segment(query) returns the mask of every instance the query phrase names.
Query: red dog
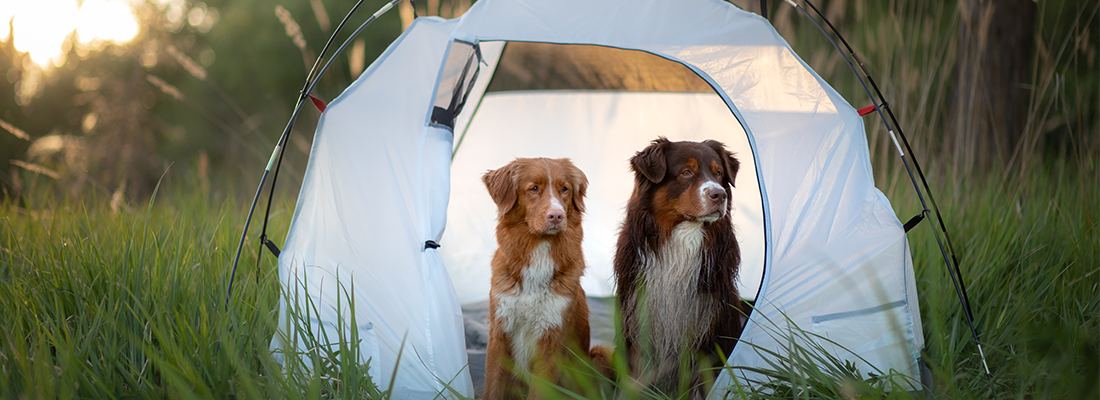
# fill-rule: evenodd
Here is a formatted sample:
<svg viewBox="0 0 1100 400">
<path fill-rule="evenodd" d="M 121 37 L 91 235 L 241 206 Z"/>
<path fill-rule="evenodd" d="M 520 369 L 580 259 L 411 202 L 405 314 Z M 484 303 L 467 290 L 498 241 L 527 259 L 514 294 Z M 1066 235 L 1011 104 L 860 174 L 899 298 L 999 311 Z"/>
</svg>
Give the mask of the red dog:
<svg viewBox="0 0 1100 400">
<path fill-rule="evenodd" d="M 627 204 L 625 221 L 620 234 L 614 263 L 626 355 L 634 378 L 640 383 L 673 396 L 690 387 L 692 398 L 703 398 L 723 359 L 728 356 L 741 332 L 741 302 L 735 282 L 741 255 L 730 217 L 730 190 L 739 167 L 737 159 L 718 141 L 692 142 L 673 142 L 659 137 L 630 160 L 635 177 L 634 191 Z"/>
<path fill-rule="evenodd" d="M 486 363 L 485 399 L 536 398 L 540 395 L 530 388 L 531 375 L 551 383 L 561 383 L 557 364 L 565 360 L 571 348 L 594 359 L 598 365 L 609 365 L 609 350 L 599 346 L 589 349 L 590 331 L 586 298 L 580 284 L 585 265 L 581 244 L 583 236 L 581 219 L 588 182 L 586 176 L 567 159 L 519 158 L 503 167 L 485 174 L 482 179 L 498 208 L 498 222 L 496 233 L 498 248 L 491 262 L 492 270 L 489 317 L 490 329 Z"/>
</svg>

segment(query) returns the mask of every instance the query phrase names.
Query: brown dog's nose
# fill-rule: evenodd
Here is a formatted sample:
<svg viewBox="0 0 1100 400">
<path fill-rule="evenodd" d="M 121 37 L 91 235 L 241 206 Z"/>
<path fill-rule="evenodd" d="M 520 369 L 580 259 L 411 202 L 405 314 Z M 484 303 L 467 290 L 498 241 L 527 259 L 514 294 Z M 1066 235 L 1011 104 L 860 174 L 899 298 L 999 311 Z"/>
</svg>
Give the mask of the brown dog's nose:
<svg viewBox="0 0 1100 400">
<path fill-rule="evenodd" d="M 547 221 L 553 224 L 562 222 L 564 218 L 564 214 L 562 210 L 558 210 L 550 210 L 546 215 Z"/>
<path fill-rule="evenodd" d="M 709 187 L 705 189 L 705 194 L 711 201 L 720 202 L 725 200 L 727 196 L 727 193 L 725 189 L 717 187 Z"/>
</svg>

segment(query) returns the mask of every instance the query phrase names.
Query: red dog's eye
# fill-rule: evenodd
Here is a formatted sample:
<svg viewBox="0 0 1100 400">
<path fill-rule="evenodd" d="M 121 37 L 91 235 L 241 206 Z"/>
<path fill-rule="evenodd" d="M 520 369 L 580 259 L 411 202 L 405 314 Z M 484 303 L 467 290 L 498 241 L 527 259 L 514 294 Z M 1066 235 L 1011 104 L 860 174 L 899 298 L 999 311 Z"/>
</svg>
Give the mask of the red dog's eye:
<svg viewBox="0 0 1100 400">
<path fill-rule="evenodd" d="M 567 192 L 568 192 L 568 188 L 564 186 L 561 189 L 561 193 L 563 193 L 563 194 Z"/>
<path fill-rule="evenodd" d="M 530 188 L 529 191 L 533 193 L 538 193 L 539 189 L 539 188 L 537 185 Z"/>
</svg>

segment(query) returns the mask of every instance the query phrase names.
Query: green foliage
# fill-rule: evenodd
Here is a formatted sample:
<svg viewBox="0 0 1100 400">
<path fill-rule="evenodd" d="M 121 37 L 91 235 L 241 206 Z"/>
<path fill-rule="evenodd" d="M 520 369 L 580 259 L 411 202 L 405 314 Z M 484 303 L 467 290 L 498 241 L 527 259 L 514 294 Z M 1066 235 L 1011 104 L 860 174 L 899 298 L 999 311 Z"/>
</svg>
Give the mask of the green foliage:
<svg viewBox="0 0 1100 400">
<path fill-rule="evenodd" d="M 975 165 L 972 148 L 959 144 L 954 138 L 971 134 L 957 119 L 973 119 L 981 116 L 958 114 L 963 107 L 957 96 L 956 80 L 960 69 L 969 68 L 959 57 L 959 7 L 958 2 L 848 0 L 844 1 L 814 1 L 852 47 L 856 56 L 875 80 L 921 161 L 939 163 L 946 167 L 934 172 L 979 177 L 992 168 L 1003 174 L 1019 173 L 1023 169 L 1036 167 L 1048 158 L 1072 158 L 1083 168 L 1082 173 L 1097 175 L 1100 150 L 1100 76 L 1100 7 L 1096 3 L 1059 0 L 1037 2 L 1034 59 L 1029 80 L 1015 84 L 1026 88 L 1031 95 L 1023 135 L 1015 146 L 1016 152 L 1000 165 Z M 872 105 L 872 100 L 842 57 L 825 36 L 803 15 L 785 2 L 771 2 L 770 21 L 800 57 L 856 108 Z M 873 164 L 882 167 L 877 172 L 881 178 L 888 172 L 893 179 L 906 179 L 903 168 L 892 168 L 900 162 L 892 139 L 875 113 L 864 119 Z"/>
<path fill-rule="evenodd" d="M 50 171 L 56 188 L 74 195 L 89 187 L 108 195 L 119 191 L 127 198 L 148 198 L 162 169 L 172 163 L 191 165 L 199 157 L 207 159 L 214 183 L 225 183 L 217 177 L 256 179 L 286 125 L 309 71 L 329 37 L 356 0 L 283 0 L 276 2 L 253 0 L 153 0 L 133 3 L 143 31 L 128 44 L 109 44 L 98 50 L 71 45 L 61 67 L 40 68 L 13 47 L 14 40 L 0 39 L 0 120 L 26 133 L 30 139 L 17 137 L 0 127 L 0 197 L 17 197 L 25 188 L 24 168 L 13 166 L 10 161 L 30 163 Z M 360 57 L 365 66 L 375 59 L 403 30 L 396 9 L 379 18 L 359 36 L 364 50 L 356 55 L 350 49 L 336 58 L 313 94 L 330 101 L 352 82 L 351 57 Z M 297 120 L 290 143 L 283 182 L 300 182 L 300 174 L 319 113 L 307 104 Z M 387 0 L 365 0 L 329 50 L 330 54 L 362 23 Z M 64 139 L 60 146 L 40 146 L 50 151 L 31 151 L 35 143 L 51 135 Z M 177 168 L 171 173 L 181 176 L 200 174 L 192 167 Z M 20 87 L 38 87 L 27 95 L 20 95 Z M 281 20 L 276 9 L 286 11 Z"/>
<path fill-rule="evenodd" d="M 1100 233 L 1100 209 L 1095 200 L 1100 194 L 1100 187 L 1065 169 L 1075 168 L 1070 161 L 1059 161 L 1035 169 L 1012 180 L 1013 191 L 993 179 L 983 183 L 965 182 L 963 178 L 936 188 L 961 268 L 993 379 L 987 380 L 937 245 L 932 236 L 933 225 L 924 223 L 909 234 L 917 273 L 921 312 L 927 341 L 926 358 L 932 368 L 937 384 L 950 398 L 983 396 L 1039 398 L 1094 398 L 1100 394 L 1100 386 L 1095 379 L 1078 379 L 1100 373 Z M 892 197 L 896 209 L 918 208 L 914 197 L 899 190 Z"/>
<path fill-rule="evenodd" d="M 203 193 L 196 181 L 177 181 L 164 186 L 149 204 L 126 207 L 94 193 L 80 198 L 59 199 L 48 193 L 23 198 L 27 209 L 9 201 L 0 205 L 0 397 L 162 398 L 166 397 L 331 398 L 356 393 L 374 398 L 385 395 L 366 374 L 368 360 L 343 361 L 342 354 L 357 354 L 355 337 L 310 338 L 296 318 L 289 329 L 316 343 L 333 343 L 337 346 L 306 346 L 316 352 L 284 355 L 287 367 L 276 364 L 268 346 L 276 331 L 279 289 L 273 258 L 265 255 L 259 264 L 250 245 L 243 254 L 229 308 L 223 309 L 229 271 L 245 211 L 234 199 Z M 1092 200 L 1100 197 L 1100 185 L 1083 185 L 1077 174 L 1066 173 L 1067 163 L 1057 162 L 1018 178 L 1020 191 L 1003 191 L 996 181 L 955 186 L 953 181 L 935 188 L 959 258 L 993 379 L 987 380 L 928 222 L 910 232 L 926 346 L 925 356 L 933 375 L 933 398 L 1095 398 L 1100 389 L 1095 378 L 1100 360 L 1100 212 Z M 767 386 L 739 388 L 748 398 L 895 398 L 906 393 L 886 391 L 897 378 L 886 371 L 858 371 L 812 344 L 812 335 L 795 329 L 785 334 L 800 340 L 769 368 L 756 371 L 772 378 Z M 559 398 L 667 398 L 604 379 L 587 365 L 570 368 L 572 380 L 584 383 L 575 391 L 551 388 Z M 272 236 L 283 237 L 289 222 L 288 204 L 278 204 L 271 218 Z M 900 187 L 889 194 L 898 210 L 915 209 L 917 200 Z M 247 243 L 255 243 L 255 223 Z"/>
<path fill-rule="evenodd" d="M 777 350 L 762 348 L 747 342 L 740 343 L 739 346 L 750 346 L 752 350 L 762 355 L 768 366 L 763 368 L 733 366 L 729 369 L 734 376 L 749 377 L 747 381 L 737 381 L 727 392 L 727 398 L 737 394 L 756 399 L 816 399 L 911 398 L 910 393 L 921 388 L 921 383 L 913 381 L 903 374 L 892 371 L 885 372 L 872 367 L 873 371 L 860 371 L 852 361 L 838 357 L 852 357 L 852 354 L 832 354 L 825 345 L 841 347 L 828 338 L 803 330 L 787 318 L 782 326 L 773 321 L 768 321 L 761 325 L 772 335 L 783 339 L 783 346 Z"/>
<path fill-rule="evenodd" d="M 5 201 L 0 210 L 0 398 L 304 398 L 383 397 L 366 373 L 370 360 L 342 362 L 340 355 L 358 353 L 356 337 L 317 338 L 292 327 L 286 331 L 302 336 L 307 353 L 281 352 L 286 366 L 278 364 L 268 347 L 276 331 L 279 287 L 271 257 L 258 264 L 253 251 L 245 250 L 228 307 L 225 302 L 228 274 L 244 213 L 221 205 L 236 200 L 208 196 L 193 188 L 197 182 L 187 182 L 165 200 L 155 194 L 147 206 L 128 211 L 93 193 L 87 198 L 54 199 L 48 190 L 42 197 L 24 199 L 26 205 L 54 205 L 35 212 Z M 296 316 L 308 317 L 308 310 L 294 309 L 287 324 L 303 325 Z M 277 211 L 272 220 L 286 226 L 286 214 Z"/>
</svg>

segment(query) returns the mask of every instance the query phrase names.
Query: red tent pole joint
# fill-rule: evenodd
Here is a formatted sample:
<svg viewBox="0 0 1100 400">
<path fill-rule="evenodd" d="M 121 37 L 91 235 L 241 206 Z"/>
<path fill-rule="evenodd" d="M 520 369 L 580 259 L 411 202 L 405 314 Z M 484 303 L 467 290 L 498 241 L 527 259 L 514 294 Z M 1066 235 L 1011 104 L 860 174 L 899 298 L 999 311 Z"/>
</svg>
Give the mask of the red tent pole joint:
<svg viewBox="0 0 1100 400">
<path fill-rule="evenodd" d="M 313 104 L 320 112 L 324 112 L 327 106 L 325 102 L 311 94 L 307 95 Z"/>
</svg>

